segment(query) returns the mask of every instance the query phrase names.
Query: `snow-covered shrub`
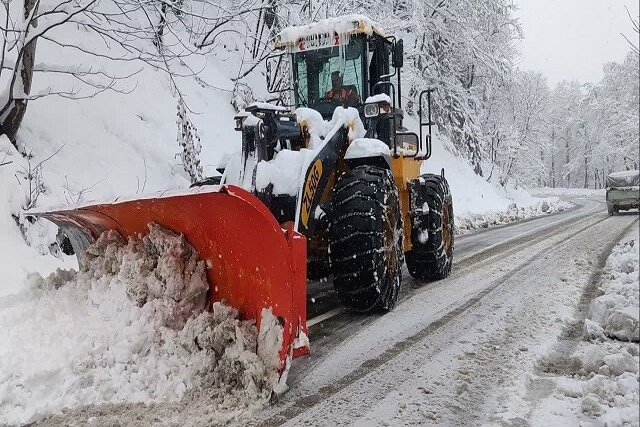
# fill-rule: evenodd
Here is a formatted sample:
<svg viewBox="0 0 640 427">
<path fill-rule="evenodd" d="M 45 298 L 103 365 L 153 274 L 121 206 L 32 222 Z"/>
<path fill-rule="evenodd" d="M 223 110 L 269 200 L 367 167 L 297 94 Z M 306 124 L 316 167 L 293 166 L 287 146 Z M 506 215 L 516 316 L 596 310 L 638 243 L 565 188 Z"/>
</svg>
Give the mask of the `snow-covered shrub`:
<svg viewBox="0 0 640 427">
<path fill-rule="evenodd" d="M 182 97 L 178 99 L 177 112 L 177 125 L 178 129 L 177 136 L 177 140 L 183 151 L 180 154 L 185 172 L 188 174 L 192 183 L 198 182 L 203 179 L 203 169 L 200 160 L 200 155 L 202 147 L 197 129 L 189 117 Z"/>
<path fill-rule="evenodd" d="M 231 102 L 232 105 L 236 111 L 241 111 L 256 100 L 255 96 L 251 87 L 244 83 L 238 81 L 234 86 L 233 91 Z"/>
</svg>

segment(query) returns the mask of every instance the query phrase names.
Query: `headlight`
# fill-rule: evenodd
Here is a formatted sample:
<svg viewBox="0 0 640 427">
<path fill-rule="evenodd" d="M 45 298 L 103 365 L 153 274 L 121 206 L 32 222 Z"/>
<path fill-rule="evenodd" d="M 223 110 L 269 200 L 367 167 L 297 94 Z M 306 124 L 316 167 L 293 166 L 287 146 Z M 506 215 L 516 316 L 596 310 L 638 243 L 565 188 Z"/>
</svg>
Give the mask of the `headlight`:
<svg viewBox="0 0 640 427">
<path fill-rule="evenodd" d="M 378 103 L 372 103 L 368 104 L 365 104 L 364 109 L 364 113 L 365 117 L 369 118 L 378 116 L 380 112 L 380 107 Z"/>
<path fill-rule="evenodd" d="M 247 118 L 247 114 L 239 114 L 234 117 L 235 125 L 235 130 L 238 131 L 242 131 L 243 125 L 244 120 Z"/>
</svg>

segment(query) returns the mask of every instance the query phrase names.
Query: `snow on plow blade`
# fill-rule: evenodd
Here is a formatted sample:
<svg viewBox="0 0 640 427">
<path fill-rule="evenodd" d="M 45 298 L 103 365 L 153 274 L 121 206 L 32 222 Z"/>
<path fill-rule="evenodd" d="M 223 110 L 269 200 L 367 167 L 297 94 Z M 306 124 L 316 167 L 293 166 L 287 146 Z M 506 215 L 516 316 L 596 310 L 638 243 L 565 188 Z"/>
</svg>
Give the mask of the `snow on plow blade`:
<svg viewBox="0 0 640 427">
<path fill-rule="evenodd" d="M 283 326 L 283 344 L 280 354 L 281 369 L 285 368 L 286 359 L 290 355 L 297 356 L 308 353 L 306 318 L 306 238 L 292 229 L 283 230 L 266 206 L 250 193 L 236 186 L 205 186 L 178 193 L 165 193 L 134 200 L 115 201 L 111 203 L 90 205 L 42 212 L 31 211 L 26 214 L 48 219 L 60 227 L 69 238 L 82 266 L 85 248 L 106 230 L 113 229 L 126 238 L 148 232 L 147 224 L 156 223 L 177 233 L 181 233 L 207 263 L 207 277 L 210 287 L 209 295 L 212 302 L 224 299 L 230 305 L 240 310 L 243 319 L 255 319 L 259 327 L 263 308 L 270 308 Z"/>
</svg>

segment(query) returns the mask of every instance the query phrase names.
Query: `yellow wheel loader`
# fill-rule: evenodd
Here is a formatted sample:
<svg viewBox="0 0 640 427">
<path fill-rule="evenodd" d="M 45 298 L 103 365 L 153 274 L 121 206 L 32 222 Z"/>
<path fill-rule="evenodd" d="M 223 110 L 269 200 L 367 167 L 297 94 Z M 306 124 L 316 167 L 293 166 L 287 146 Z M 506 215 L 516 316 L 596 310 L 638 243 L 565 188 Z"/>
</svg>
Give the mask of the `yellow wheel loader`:
<svg viewBox="0 0 640 427">
<path fill-rule="evenodd" d="M 285 90 L 291 105 L 254 104 L 234 119 L 242 141 L 240 154 L 221 169 L 222 177 L 208 179 L 183 192 L 147 196 L 146 198 L 32 213 L 53 220 L 69 238 L 81 264 L 83 249 L 104 230 L 115 229 L 125 237 L 146 232 L 148 223 L 157 223 L 183 235 L 209 264 L 210 301 L 225 299 L 246 317 L 260 322 L 261 309 L 270 308 L 283 325 L 282 367 L 288 357 L 306 353 L 306 280 L 330 275 L 336 293 L 346 308 L 360 312 L 392 309 L 397 301 L 405 261 L 410 275 L 421 280 L 443 279 L 450 273 L 454 244 L 452 199 L 444 174 L 420 174 L 422 163 L 431 156 L 431 90 L 423 91 L 419 97 L 419 128 L 417 133 L 404 129 L 401 102 L 402 41 L 386 35 L 378 25 L 362 16 L 346 16 L 283 30 L 275 39 L 276 55 L 268 61 L 268 85 L 285 74 L 290 84 Z M 289 178 L 285 191 L 278 173 Z M 302 163 L 288 162 L 287 158 L 304 158 Z"/>
</svg>

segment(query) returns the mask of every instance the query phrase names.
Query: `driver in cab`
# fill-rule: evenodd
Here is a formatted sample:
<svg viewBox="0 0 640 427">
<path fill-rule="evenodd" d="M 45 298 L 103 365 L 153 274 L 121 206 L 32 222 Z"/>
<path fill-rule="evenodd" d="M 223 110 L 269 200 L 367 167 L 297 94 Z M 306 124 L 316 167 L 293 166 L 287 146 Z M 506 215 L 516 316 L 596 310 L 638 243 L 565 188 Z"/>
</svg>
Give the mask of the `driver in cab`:
<svg viewBox="0 0 640 427">
<path fill-rule="evenodd" d="M 359 100 L 359 96 L 353 87 L 343 86 L 343 79 L 338 70 L 331 73 L 332 88 L 325 95 L 326 100 L 346 106 L 354 106 L 358 104 Z"/>
</svg>

